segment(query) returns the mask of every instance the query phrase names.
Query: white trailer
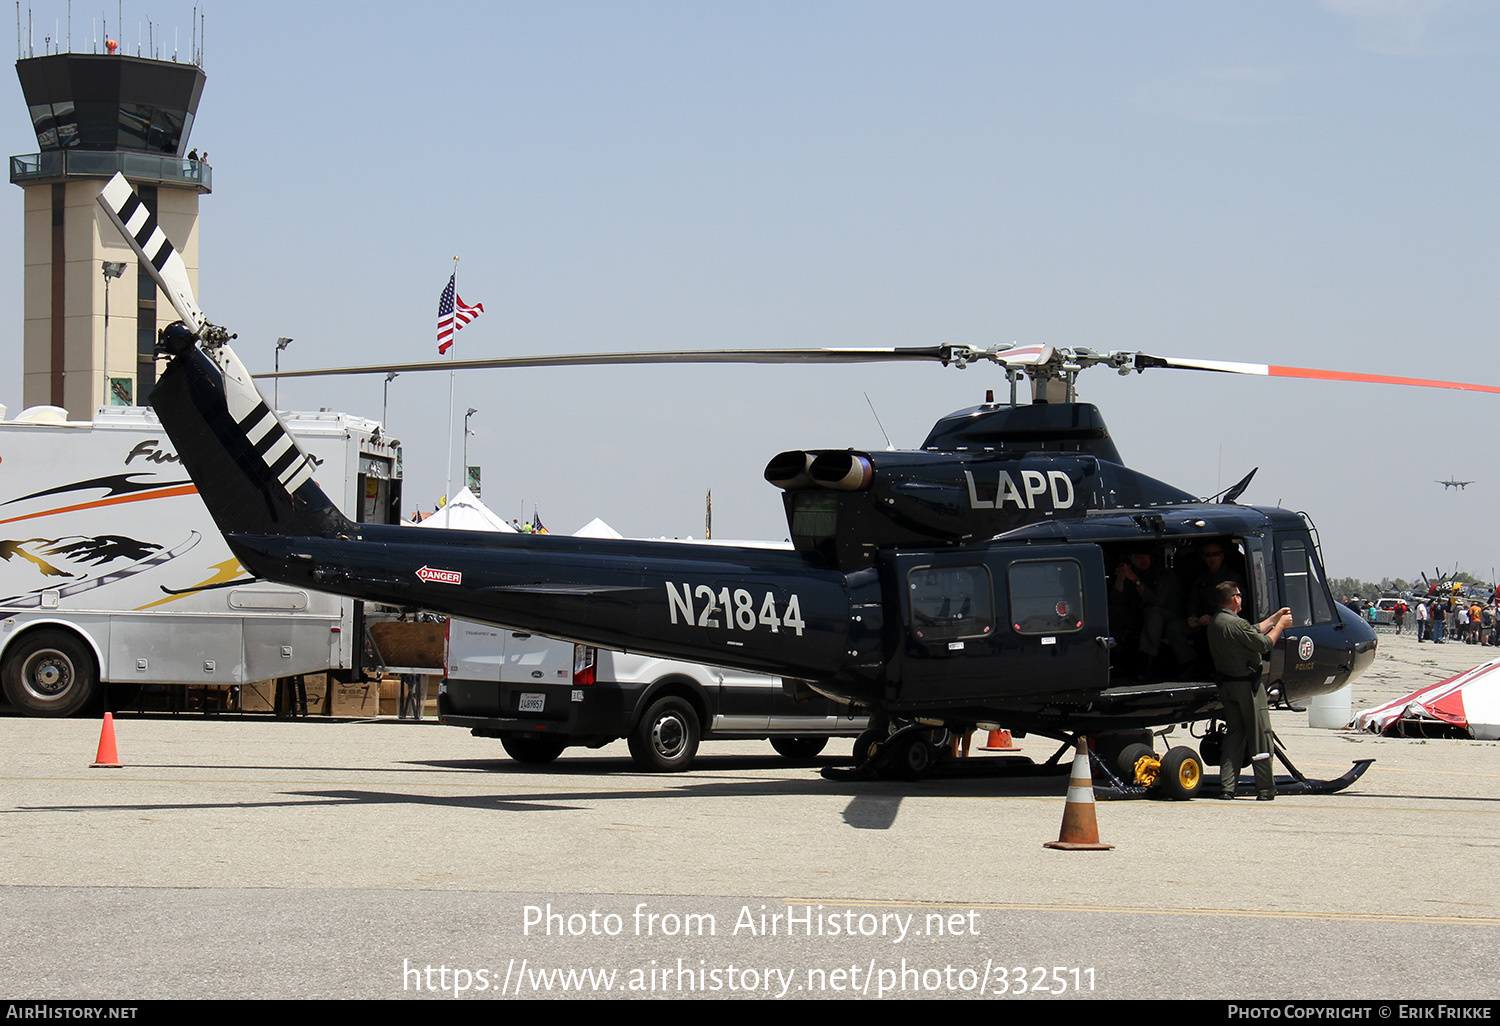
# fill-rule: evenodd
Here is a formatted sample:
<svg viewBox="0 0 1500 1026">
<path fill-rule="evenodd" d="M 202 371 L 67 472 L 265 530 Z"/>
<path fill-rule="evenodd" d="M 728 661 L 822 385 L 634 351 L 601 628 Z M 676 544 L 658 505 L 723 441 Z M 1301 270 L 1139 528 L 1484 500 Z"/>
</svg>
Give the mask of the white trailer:
<svg viewBox="0 0 1500 1026">
<path fill-rule="evenodd" d="M 96 704 L 107 684 L 237 684 L 327 671 L 345 680 L 359 674 L 363 650 L 363 605 L 353 600 L 254 579 L 234 559 L 150 409 L 130 407 L 100 408 L 92 422 L 67 422 L 57 407 L 36 407 L 7 422 L 0 406 L 0 680 L 11 704 L 28 715 L 67 716 Z M 343 413 L 283 413 L 285 425 L 319 463 L 316 479 L 330 498 L 365 522 L 399 523 L 400 449 L 381 440 L 377 423 Z"/>
</svg>

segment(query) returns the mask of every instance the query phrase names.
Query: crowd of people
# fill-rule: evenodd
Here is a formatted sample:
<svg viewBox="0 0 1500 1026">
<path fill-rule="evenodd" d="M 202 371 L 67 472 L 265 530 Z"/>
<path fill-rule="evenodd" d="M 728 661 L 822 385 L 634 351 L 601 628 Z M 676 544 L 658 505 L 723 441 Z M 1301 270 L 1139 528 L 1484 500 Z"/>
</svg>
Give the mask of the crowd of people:
<svg viewBox="0 0 1500 1026">
<path fill-rule="evenodd" d="M 1484 601 L 1477 597 L 1452 596 L 1447 598 L 1435 597 L 1413 599 L 1412 604 L 1400 598 L 1386 611 L 1397 634 L 1415 631 L 1417 641 L 1439 644 L 1449 641 L 1486 646 L 1500 646 L 1500 630 L 1496 630 L 1500 604 L 1493 599 Z M 1375 625 L 1386 623 L 1377 604 L 1347 597 L 1344 604 Z"/>
</svg>

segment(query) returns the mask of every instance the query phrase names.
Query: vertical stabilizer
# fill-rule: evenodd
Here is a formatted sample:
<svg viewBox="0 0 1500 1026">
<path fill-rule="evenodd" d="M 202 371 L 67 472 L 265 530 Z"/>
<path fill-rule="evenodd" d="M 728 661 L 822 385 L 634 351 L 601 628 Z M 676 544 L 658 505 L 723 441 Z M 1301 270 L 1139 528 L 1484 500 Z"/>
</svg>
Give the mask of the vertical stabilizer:
<svg viewBox="0 0 1500 1026">
<path fill-rule="evenodd" d="M 346 532 L 350 525 L 313 480 L 317 462 L 301 448 L 253 383 L 250 374 L 226 342 L 231 336 L 209 322 L 196 303 L 184 262 L 128 181 L 117 172 L 105 185 L 98 199 L 183 320 L 163 330 L 157 345 L 173 358 L 148 399 L 223 534 L 289 534 L 331 536 Z"/>
<path fill-rule="evenodd" d="M 226 534 L 280 534 L 334 536 L 348 532 L 351 525 L 312 479 L 318 462 L 304 451 L 265 402 L 238 358 L 226 344 L 208 348 L 193 344 L 176 355 L 148 398 L 220 530 Z M 186 327 L 175 326 L 187 341 Z"/>
</svg>

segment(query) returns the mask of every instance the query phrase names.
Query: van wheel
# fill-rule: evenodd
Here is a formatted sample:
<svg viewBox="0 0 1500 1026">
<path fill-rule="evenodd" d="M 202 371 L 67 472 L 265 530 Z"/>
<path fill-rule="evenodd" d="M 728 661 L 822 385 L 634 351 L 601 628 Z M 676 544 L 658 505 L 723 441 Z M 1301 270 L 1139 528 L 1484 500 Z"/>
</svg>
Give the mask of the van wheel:
<svg viewBox="0 0 1500 1026">
<path fill-rule="evenodd" d="M 809 760 L 821 753 L 827 744 L 827 738 L 811 737 L 778 737 L 770 739 L 770 744 L 777 753 L 790 760 Z"/>
<path fill-rule="evenodd" d="M 75 635 L 59 630 L 38 630 L 27 635 L 11 646 L 0 669 L 0 677 L 5 695 L 18 710 L 29 716 L 54 717 L 71 716 L 94 704 L 100 693 L 98 677 L 92 653 Z"/>
<path fill-rule="evenodd" d="M 696 753 L 700 737 L 698 717 L 689 703 L 680 697 L 668 696 L 653 703 L 631 731 L 627 741 L 632 757 L 640 768 L 652 772 L 672 772 L 687 769 Z"/>
<path fill-rule="evenodd" d="M 527 737 L 505 737 L 501 739 L 502 746 L 508 755 L 517 762 L 535 765 L 547 764 L 555 760 L 566 747 L 564 743 L 550 739 Z"/>
</svg>

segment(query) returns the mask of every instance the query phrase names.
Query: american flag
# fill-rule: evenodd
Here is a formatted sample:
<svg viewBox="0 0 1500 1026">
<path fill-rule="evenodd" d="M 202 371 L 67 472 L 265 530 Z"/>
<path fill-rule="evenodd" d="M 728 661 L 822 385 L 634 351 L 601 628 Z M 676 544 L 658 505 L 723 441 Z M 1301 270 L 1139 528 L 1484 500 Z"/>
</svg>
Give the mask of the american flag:
<svg viewBox="0 0 1500 1026">
<path fill-rule="evenodd" d="M 455 333 L 483 312 L 483 304 L 468 306 L 456 293 L 456 271 L 442 293 L 439 301 L 437 337 L 439 354 L 445 354 L 453 342 Z"/>
</svg>

